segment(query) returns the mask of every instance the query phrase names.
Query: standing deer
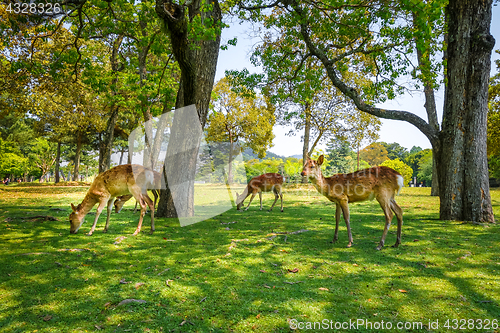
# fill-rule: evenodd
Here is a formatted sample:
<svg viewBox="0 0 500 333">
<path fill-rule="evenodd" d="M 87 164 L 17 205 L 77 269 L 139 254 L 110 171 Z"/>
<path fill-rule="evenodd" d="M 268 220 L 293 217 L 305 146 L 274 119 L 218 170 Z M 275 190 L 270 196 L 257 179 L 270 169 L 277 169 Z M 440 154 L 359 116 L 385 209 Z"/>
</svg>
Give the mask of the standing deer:
<svg viewBox="0 0 500 333">
<path fill-rule="evenodd" d="M 154 182 L 154 175 L 152 170 L 147 169 L 140 165 L 132 165 L 128 164 L 114 167 L 98 175 L 95 179 L 82 202 L 77 206 L 71 205 L 73 212 L 69 215 L 70 225 L 70 233 L 76 234 L 84 221 L 84 218 L 97 202 L 98 204 L 94 222 L 88 235 L 92 235 L 94 231 L 99 217 L 105 206 L 107 206 L 107 218 L 104 233 L 108 230 L 111 211 L 115 197 L 130 194 L 132 194 L 139 203 L 141 207 L 141 214 L 139 220 L 138 226 L 133 235 L 137 235 L 140 231 L 147 206 L 151 208 L 151 232 L 154 232 L 154 208 L 153 203 L 147 194 L 147 188 L 151 186 Z"/>
<path fill-rule="evenodd" d="M 159 190 L 161 187 L 161 174 L 155 171 L 153 171 L 154 175 L 154 183 L 146 189 L 151 191 L 154 197 L 154 202 L 153 207 L 156 207 L 158 196 L 159 198 Z M 116 197 L 116 199 L 114 203 L 115 211 L 117 213 L 119 213 L 122 209 L 126 201 L 127 201 L 133 197 L 133 195 L 129 194 L 128 195 L 124 195 Z M 138 201 L 136 201 L 134 212 L 135 213 L 137 209 Z"/>
<path fill-rule="evenodd" d="M 333 242 L 337 242 L 340 216 L 340 209 L 342 211 L 347 228 L 349 241 L 347 247 L 351 247 L 353 242 L 350 225 L 348 204 L 351 202 L 359 202 L 369 200 L 376 199 L 384 212 L 386 221 L 381 240 L 376 250 L 379 250 L 383 247 L 393 216 L 394 211 L 398 220 L 397 238 L 394 247 L 398 247 L 401 243 L 401 235 L 403 220 L 403 212 L 394 199 L 404 185 L 403 177 L 396 171 L 390 168 L 382 166 L 370 168 L 347 174 L 337 174 L 327 178 L 324 177 L 320 167 L 325 159 L 322 154 L 317 161 L 307 159 L 301 174 L 303 176 L 308 176 L 318 192 L 324 195 L 331 201 L 336 203 L 336 227 Z"/>
<path fill-rule="evenodd" d="M 262 192 L 268 192 L 273 191 L 275 196 L 275 200 L 269 211 L 271 211 L 279 198 L 281 198 L 281 212 L 283 212 L 283 199 L 282 190 L 283 178 L 280 174 L 274 173 L 268 173 L 252 178 L 245 189 L 243 193 L 240 195 L 236 192 L 237 200 L 236 198 L 237 209 L 238 211 L 242 207 L 245 200 L 248 196 L 252 195 L 248 204 L 245 210 L 246 211 L 249 207 L 252 201 L 257 193 L 259 194 L 260 202 L 260 210 L 262 210 Z"/>
</svg>

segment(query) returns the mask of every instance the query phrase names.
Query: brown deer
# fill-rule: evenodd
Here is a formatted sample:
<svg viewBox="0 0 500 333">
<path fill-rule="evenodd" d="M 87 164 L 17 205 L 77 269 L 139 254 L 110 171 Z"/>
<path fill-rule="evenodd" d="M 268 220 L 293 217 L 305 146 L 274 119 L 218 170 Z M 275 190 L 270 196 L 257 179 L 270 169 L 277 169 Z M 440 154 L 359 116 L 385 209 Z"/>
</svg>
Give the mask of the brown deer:
<svg viewBox="0 0 500 333">
<path fill-rule="evenodd" d="M 153 171 L 154 175 L 154 182 L 151 187 L 146 189 L 151 190 L 151 191 L 154 197 L 154 207 L 156 207 L 157 202 L 159 195 L 159 190 L 161 187 L 161 174 L 155 171 Z M 119 213 L 122 209 L 126 201 L 127 201 L 133 197 L 133 195 L 129 194 L 128 195 L 124 195 L 116 197 L 116 199 L 114 203 L 115 211 L 117 213 Z M 136 201 L 134 212 L 135 213 L 137 209 L 138 201 Z"/>
<path fill-rule="evenodd" d="M 283 199 L 282 190 L 283 178 L 280 174 L 274 173 L 268 173 L 252 178 L 245 189 L 243 193 L 240 195 L 236 192 L 237 200 L 236 198 L 237 209 L 238 211 L 242 207 L 245 200 L 248 196 L 252 195 L 248 204 L 245 210 L 246 211 L 249 207 L 252 201 L 257 193 L 259 194 L 260 202 L 260 210 L 262 210 L 262 192 L 268 192 L 273 191 L 275 196 L 275 200 L 269 211 L 271 211 L 279 198 L 281 198 L 281 212 L 283 212 Z"/>
<path fill-rule="evenodd" d="M 347 247 L 351 247 L 353 242 L 350 225 L 348 204 L 351 202 L 359 202 L 369 200 L 376 199 L 384 212 L 386 221 L 381 240 L 376 250 L 379 250 L 383 247 L 393 216 L 394 211 L 398 221 L 397 238 L 394 247 L 398 247 L 401 243 L 401 235 L 403 220 L 403 212 L 394 199 L 404 185 L 403 177 L 396 171 L 390 168 L 382 166 L 370 168 L 347 174 L 337 174 L 327 178 L 324 177 L 320 167 L 325 159 L 322 154 L 317 161 L 308 159 L 304 165 L 301 175 L 308 176 L 318 192 L 324 195 L 331 201 L 336 203 L 336 227 L 333 242 L 337 242 L 340 216 L 340 209 L 342 211 L 347 228 L 349 241 Z"/>
<path fill-rule="evenodd" d="M 104 233 L 108 230 L 111 211 L 115 197 L 130 194 L 132 194 L 139 203 L 141 207 L 141 214 L 139 220 L 138 226 L 133 235 L 137 235 L 140 231 L 147 206 L 151 208 L 151 232 L 154 232 L 154 208 L 153 203 L 147 194 L 147 189 L 154 181 L 154 175 L 152 170 L 147 169 L 140 165 L 132 165 L 128 164 L 114 167 L 98 175 L 95 179 L 82 202 L 77 206 L 71 205 L 73 212 L 69 215 L 70 225 L 70 233 L 76 234 L 84 221 L 84 218 L 97 202 L 98 204 L 95 219 L 88 236 L 94 232 L 99 216 L 106 205 L 107 207 L 107 218 Z"/>
</svg>

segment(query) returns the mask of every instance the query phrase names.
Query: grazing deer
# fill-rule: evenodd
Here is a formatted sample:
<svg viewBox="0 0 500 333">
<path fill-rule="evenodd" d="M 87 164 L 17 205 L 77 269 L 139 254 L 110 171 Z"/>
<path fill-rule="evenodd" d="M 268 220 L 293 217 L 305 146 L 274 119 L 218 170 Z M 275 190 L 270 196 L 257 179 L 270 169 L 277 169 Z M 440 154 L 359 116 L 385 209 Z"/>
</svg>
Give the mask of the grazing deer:
<svg viewBox="0 0 500 333">
<path fill-rule="evenodd" d="M 382 166 L 370 168 L 347 174 L 337 174 L 327 178 L 323 176 L 320 167 L 325 159 L 322 154 L 317 161 L 308 159 L 305 164 L 301 176 L 308 176 L 318 192 L 324 195 L 331 201 L 336 203 L 336 227 L 333 242 L 337 241 L 340 216 L 340 209 L 342 211 L 347 228 L 349 241 L 347 247 L 351 247 L 353 242 L 350 225 L 348 203 L 376 199 L 384 212 L 386 221 L 381 240 L 376 250 L 379 250 L 383 247 L 393 216 L 394 211 L 398 220 L 397 238 L 394 247 L 398 247 L 401 242 L 401 235 L 403 220 L 403 213 L 401 208 L 397 204 L 394 198 L 399 192 L 404 185 L 403 177 L 396 171 L 390 168 Z"/>
<path fill-rule="evenodd" d="M 238 211 L 242 207 L 245 200 L 248 196 L 252 195 L 248 204 L 245 210 L 246 211 L 249 207 L 252 201 L 257 193 L 259 194 L 260 202 L 260 210 L 262 210 L 262 192 L 268 192 L 273 191 L 275 196 L 275 200 L 269 211 L 271 211 L 279 198 L 281 198 L 281 212 L 283 212 L 283 199 L 282 190 L 283 178 L 280 174 L 274 173 L 268 173 L 252 178 L 243 192 L 240 196 L 237 192 L 236 194 L 237 198 L 236 201 Z"/>
<path fill-rule="evenodd" d="M 154 232 L 154 208 L 153 203 L 147 194 L 147 189 L 154 181 L 154 175 L 152 170 L 144 168 L 143 166 L 126 164 L 114 167 L 98 175 L 95 179 L 82 202 L 77 206 L 71 205 L 73 212 L 69 215 L 70 225 L 70 233 L 76 234 L 84 221 L 84 218 L 97 202 L 98 204 L 94 222 L 88 235 L 92 235 L 94 231 L 99 217 L 105 206 L 107 206 L 107 218 L 104 233 L 108 230 L 111 211 L 115 197 L 130 194 L 134 196 L 141 206 L 141 214 L 139 220 L 138 226 L 133 235 L 137 235 L 140 231 L 147 206 L 151 208 L 151 232 Z"/>
<path fill-rule="evenodd" d="M 154 197 L 154 202 L 153 207 L 156 207 L 158 196 L 159 198 L 159 190 L 161 187 L 161 174 L 155 171 L 153 171 L 154 175 L 154 182 L 151 187 L 146 189 L 151 190 L 151 191 Z M 122 209 L 126 201 L 127 201 L 133 197 L 133 195 L 129 194 L 128 195 L 124 195 L 116 197 L 116 199 L 114 203 L 115 211 L 117 213 L 119 213 Z M 134 212 L 135 213 L 137 209 L 138 201 L 136 201 Z"/>
</svg>

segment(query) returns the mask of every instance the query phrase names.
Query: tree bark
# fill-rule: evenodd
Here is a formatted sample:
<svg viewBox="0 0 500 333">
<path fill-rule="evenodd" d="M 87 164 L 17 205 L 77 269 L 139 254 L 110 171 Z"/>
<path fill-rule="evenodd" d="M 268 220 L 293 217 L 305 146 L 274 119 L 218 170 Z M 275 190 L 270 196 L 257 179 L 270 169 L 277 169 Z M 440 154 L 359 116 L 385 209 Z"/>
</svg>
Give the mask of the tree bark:
<svg viewBox="0 0 500 333">
<path fill-rule="evenodd" d="M 99 173 L 102 173 L 110 168 L 114 137 L 114 129 L 118 118 L 119 110 L 119 106 L 117 106 L 115 101 L 113 101 L 111 107 L 111 111 L 109 115 L 108 121 L 104 135 L 104 139 L 101 143 L 99 162 Z M 110 60 L 113 77 L 111 84 L 112 94 L 113 97 L 119 94 L 117 86 L 118 80 L 118 72 L 122 70 L 122 66 L 118 60 L 119 52 L 120 47 L 124 38 L 124 35 L 118 35 L 113 44 L 112 52 Z"/>
<path fill-rule="evenodd" d="M 417 54 L 417 60 L 421 75 L 421 80 L 424 86 L 424 90 L 425 102 L 424 106 L 427 114 L 429 125 L 435 129 L 435 131 L 439 132 L 440 128 L 437 115 L 437 111 L 435 99 L 435 94 L 432 82 L 430 78 L 432 71 L 430 67 L 431 65 L 431 61 L 430 56 L 431 52 L 429 43 L 425 41 L 417 40 L 415 42 Z M 436 158 L 436 153 L 433 151 L 432 162 L 433 164 L 432 173 L 431 196 L 439 196 L 439 185 Z M 413 15 L 414 26 L 417 26 L 417 15 L 426 15 L 419 12 L 414 12 Z M 426 16 L 420 19 L 422 19 L 429 24 Z"/>
<path fill-rule="evenodd" d="M 61 143 L 60 139 L 57 143 L 57 149 L 55 167 L 55 182 L 56 184 L 60 182 L 60 161 L 61 147 Z"/>
<path fill-rule="evenodd" d="M 304 137 L 303 148 L 303 163 L 305 164 L 306 160 L 310 157 L 309 154 L 310 128 L 311 130 L 311 115 L 310 106 L 308 102 L 306 102 L 304 111 L 305 115 Z M 307 184 L 308 182 L 308 177 L 306 176 L 302 176 L 301 183 L 303 184 Z"/>
<path fill-rule="evenodd" d="M 79 131 L 77 134 L 77 144 L 74 161 L 73 181 L 78 181 L 79 175 L 80 157 L 81 153 L 82 141 L 82 135 Z"/>
<path fill-rule="evenodd" d="M 451 0 L 447 8 L 449 43 L 447 49 L 447 79 L 442 129 L 440 136 L 441 150 L 437 162 L 441 204 L 440 209 L 440 218 L 444 220 L 460 220 L 484 222 L 494 222 L 489 186 L 486 146 L 487 107 L 491 52 L 494 46 L 495 41 L 490 32 L 492 0 Z"/>
<path fill-rule="evenodd" d="M 215 34 L 214 38 L 202 38 L 190 35 L 188 23 L 199 16 L 204 23 L 212 22 L 211 28 L 221 28 L 222 15 L 218 0 L 211 0 L 207 1 L 195 0 L 184 6 L 177 4 L 170 0 L 156 0 L 156 12 L 164 24 L 170 36 L 172 50 L 181 70 L 181 82 L 177 97 L 176 108 L 195 105 L 202 129 L 205 125 L 214 81 L 220 45 L 220 33 Z M 176 180 L 184 179 L 190 182 L 189 190 L 180 195 L 178 204 L 184 205 L 188 216 L 192 216 L 194 212 L 194 180 L 196 161 L 198 149 L 189 149 L 183 157 L 188 165 L 184 165 L 180 168 L 170 169 L 175 175 Z M 176 217 L 177 213 L 170 190 L 161 190 L 157 216 L 170 217 Z M 196 138 L 190 137 L 190 133 L 176 133 L 173 127 L 167 150 L 167 160 L 169 155 L 168 151 L 172 142 L 178 147 L 183 146 L 188 147 Z M 165 169 L 174 168 L 173 161 L 165 160 Z M 177 122 L 175 113 L 173 123 Z M 164 183 L 168 186 L 166 178 Z"/>
</svg>

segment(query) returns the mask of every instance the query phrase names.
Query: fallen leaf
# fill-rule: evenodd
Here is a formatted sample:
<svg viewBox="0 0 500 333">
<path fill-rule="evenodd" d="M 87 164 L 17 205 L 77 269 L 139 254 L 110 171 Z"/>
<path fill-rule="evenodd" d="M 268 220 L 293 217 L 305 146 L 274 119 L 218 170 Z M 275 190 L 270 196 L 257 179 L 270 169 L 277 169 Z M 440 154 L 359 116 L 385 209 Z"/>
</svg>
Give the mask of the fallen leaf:
<svg viewBox="0 0 500 333">
<path fill-rule="evenodd" d="M 296 273 L 300 270 L 297 268 L 293 268 L 295 269 L 288 269 L 288 272 L 295 273 Z"/>
<path fill-rule="evenodd" d="M 104 304 L 105 309 L 106 308 L 110 306 L 111 304 L 111 302 L 108 302 Z"/>
<path fill-rule="evenodd" d="M 321 287 L 320 286 L 319 290 L 330 291 L 330 289 Z"/>
<path fill-rule="evenodd" d="M 264 270 L 260 270 L 261 273 L 266 273 L 266 271 Z"/>
<path fill-rule="evenodd" d="M 51 315 L 47 315 L 42 319 L 47 322 L 48 321 L 52 319 L 52 316 Z"/>
<path fill-rule="evenodd" d="M 264 287 L 270 289 L 271 289 L 271 287 L 265 284 L 263 284 Z"/>
<path fill-rule="evenodd" d="M 261 315 L 260 312 L 256 317 L 256 319 L 259 319 Z"/>
<path fill-rule="evenodd" d="M 407 293 L 407 291 L 402 289 L 400 289 L 398 290 L 402 293 Z"/>
<path fill-rule="evenodd" d="M 134 287 L 136 288 L 134 289 L 138 289 L 143 285 L 145 284 L 141 282 L 137 282 L 139 283 L 136 283 Z"/>
<path fill-rule="evenodd" d="M 124 278 L 120 280 L 120 284 L 128 284 L 133 282 L 128 281 L 127 282 L 125 278 Z"/>
</svg>

